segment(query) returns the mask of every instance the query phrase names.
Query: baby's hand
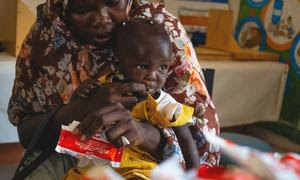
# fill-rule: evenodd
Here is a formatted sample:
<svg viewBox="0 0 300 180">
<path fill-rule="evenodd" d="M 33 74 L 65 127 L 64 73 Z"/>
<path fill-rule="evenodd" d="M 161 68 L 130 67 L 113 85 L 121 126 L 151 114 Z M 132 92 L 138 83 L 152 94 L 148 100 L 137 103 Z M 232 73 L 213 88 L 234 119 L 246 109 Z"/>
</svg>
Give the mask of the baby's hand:
<svg viewBox="0 0 300 180">
<path fill-rule="evenodd" d="M 91 97 L 90 96 L 91 92 L 95 89 L 100 86 L 100 87 L 102 86 L 100 82 L 98 80 L 94 79 L 92 80 L 93 79 L 89 79 L 84 81 L 79 85 L 79 86 L 76 90 L 75 88 L 74 94 L 73 92 L 72 98 L 77 97 L 86 99 L 85 98 Z"/>
</svg>

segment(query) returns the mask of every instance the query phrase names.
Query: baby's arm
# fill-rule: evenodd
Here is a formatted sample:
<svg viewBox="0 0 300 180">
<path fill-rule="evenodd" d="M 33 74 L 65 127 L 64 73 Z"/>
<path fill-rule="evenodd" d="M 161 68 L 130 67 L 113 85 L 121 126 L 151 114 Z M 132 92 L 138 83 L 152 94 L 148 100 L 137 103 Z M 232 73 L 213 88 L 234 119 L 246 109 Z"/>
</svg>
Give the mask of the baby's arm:
<svg viewBox="0 0 300 180">
<path fill-rule="evenodd" d="M 84 99 L 89 97 L 91 92 L 99 86 L 101 86 L 101 83 L 97 80 L 88 79 L 88 80 L 83 81 L 75 90 L 72 95 L 71 99 L 75 97 L 84 98 Z"/>
<path fill-rule="evenodd" d="M 187 170 L 198 167 L 199 163 L 199 155 L 198 150 L 194 141 L 192 135 L 188 126 L 187 125 L 183 126 L 173 127 L 173 129 L 179 142 L 186 164 L 186 168 Z"/>
</svg>

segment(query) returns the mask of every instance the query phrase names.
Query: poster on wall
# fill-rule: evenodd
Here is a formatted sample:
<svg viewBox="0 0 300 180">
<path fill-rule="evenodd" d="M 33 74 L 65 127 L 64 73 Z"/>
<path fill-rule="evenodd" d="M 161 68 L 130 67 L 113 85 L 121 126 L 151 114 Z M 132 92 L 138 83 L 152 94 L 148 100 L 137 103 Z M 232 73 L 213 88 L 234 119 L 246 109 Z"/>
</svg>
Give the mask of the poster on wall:
<svg viewBox="0 0 300 180">
<path fill-rule="evenodd" d="M 241 3 L 239 15 L 238 25 L 236 29 L 235 36 L 239 43 L 242 47 L 258 49 L 279 54 L 281 63 L 285 63 L 289 65 L 289 73 L 285 91 L 285 95 L 282 106 L 281 118 L 279 122 L 278 126 L 273 124 L 267 127 L 276 132 L 287 137 L 291 140 L 296 141 L 300 143 L 300 113 L 299 109 L 300 105 L 300 98 L 299 94 L 300 86 L 300 0 L 242 0 Z M 283 133 L 282 129 L 287 129 Z M 261 43 L 258 44 L 259 40 Z"/>
<path fill-rule="evenodd" d="M 261 8 L 265 6 L 268 2 L 270 0 L 247 0 L 248 5 L 253 8 Z"/>
<path fill-rule="evenodd" d="M 295 38 L 291 47 L 290 52 L 290 56 L 292 68 L 297 72 L 298 76 L 300 76 L 300 32 Z"/>
<path fill-rule="evenodd" d="M 259 18 L 247 16 L 240 21 L 237 27 L 236 33 L 235 36 L 236 39 L 239 43 L 242 48 L 245 48 L 255 50 L 263 50 L 265 49 L 266 35 L 263 25 Z"/>
<path fill-rule="evenodd" d="M 227 0 L 163 0 L 165 6 L 170 13 L 178 17 L 179 17 L 179 13 L 180 9 L 189 9 L 195 11 L 199 11 L 204 12 L 204 11 L 208 12 L 210 9 L 214 9 L 229 10 L 229 1 Z"/>
<path fill-rule="evenodd" d="M 267 44 L 272 48 L 276 50 L 280 50 L 281 51 L 290 49 L 294 39 L 300 29 L 300 15 L 299 17 L 300 1 L 298 0 L 270 0 L 263 8 L 261 15 L 261 19 L 263 23 L 266 30 L 267 36 Z"/>
<path fill-rule="evenodd" d="M 285 93 L 285 95 L 282 106 L 281 120 L 277 127 L 273 124 L 267 127 L 289 138 L 300 143 L 300 113 L 299 109 L 300 105 L 300 98 L 299 94 L 300 90 L 300 0 L 242 0 L 241 3 L 239 17 L 239 24 L 236 29 L 236 38 L 243 47 L 250 47 L 249 42 L 255 40 L 256 44 L 260 39 L 261 41 L 259 49 L 265 45 L 264 51 L 276 53 L 280 55 L 280 62 L 285 63 L 289 65 L 289 73 Z M 256 35 L 261 26 L 263 30 L 259 30 L 261 34 L 265 34 L 265 37 L 261 36 L 257 36 L 253 39 L 253 34 Z M 258 46 L 253 46 L 253 48 L 258 48 Z M 288 129 L 283 132 L 282 129 Z"/>
<path fill-rule="evenodd" d="M 167 10 L 172 14 L 179 18 L 180 22 L 182 23 L 186 30 L 194 45 L 195 46 L 206 43 L 205 42 L 205 38 L 207 30 L 209 11 L 211 9 L 225 10 L 229 10 L 229 1 L 227 0 L 165 0 L 163 1 Z"/>
</svg>

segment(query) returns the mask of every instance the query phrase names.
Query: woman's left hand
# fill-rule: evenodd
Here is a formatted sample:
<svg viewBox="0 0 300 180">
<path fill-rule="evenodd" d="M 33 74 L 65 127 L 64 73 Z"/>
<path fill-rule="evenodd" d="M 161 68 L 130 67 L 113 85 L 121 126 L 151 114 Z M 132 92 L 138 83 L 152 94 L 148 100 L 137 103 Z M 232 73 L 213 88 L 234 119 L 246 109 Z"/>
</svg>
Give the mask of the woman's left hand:
<svg viewBox="0 0 300 180">
<path fill-rule="evenodd" d="M 122 135 L 129 141 L 129 145 L 136 146 L 151 154 L 156 157 L 160 157 L 161 147 L 163 144 L 163 137 L 161 137 L 159 130 L 154 126 L 148 123 L 139 122 L 132 117 L 130 111 L 124 107 L 121 103 L 115 103 L 106 106 L 87 116 L 80 124 L 78 128 L 79 132 L 84 135 L 84 139 L 89 138 L 93 135 L 98 131 L 106 130 L 106 135 L 108 140 L 116 146 L 119 147 L 123 146 L 122 139 Z M 93 128 L 97 126 L 99 128 Z"/>
</svg>

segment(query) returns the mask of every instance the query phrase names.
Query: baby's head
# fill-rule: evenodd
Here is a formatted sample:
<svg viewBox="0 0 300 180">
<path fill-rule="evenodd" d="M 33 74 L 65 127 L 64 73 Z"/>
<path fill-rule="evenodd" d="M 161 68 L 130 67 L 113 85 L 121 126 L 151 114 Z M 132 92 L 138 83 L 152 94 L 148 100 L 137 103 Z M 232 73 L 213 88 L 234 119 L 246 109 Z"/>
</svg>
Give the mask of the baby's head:
<svg viewBox="0 0 300 180">
<path fill-rule="evenodd" d="M 143 83 L 145 84 L 149 94 L 153 94 L 161 89 L 165 83 L 168 74 L 168 70 L 172 59 L 172 45 L 169 37 L 165 30 L 163 25 L 146 19 L 133 19 L 122 24 L 116 31 L 114 45 L 114 51 L 119 63 L 120 70 L 123 75 L 128 82 L 132 82 Z"/>
</svg>

